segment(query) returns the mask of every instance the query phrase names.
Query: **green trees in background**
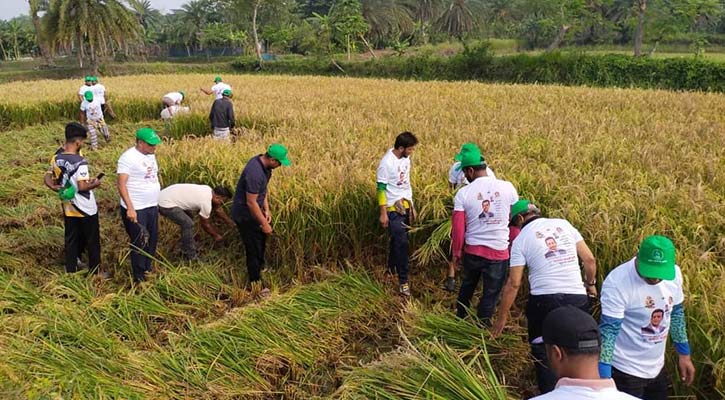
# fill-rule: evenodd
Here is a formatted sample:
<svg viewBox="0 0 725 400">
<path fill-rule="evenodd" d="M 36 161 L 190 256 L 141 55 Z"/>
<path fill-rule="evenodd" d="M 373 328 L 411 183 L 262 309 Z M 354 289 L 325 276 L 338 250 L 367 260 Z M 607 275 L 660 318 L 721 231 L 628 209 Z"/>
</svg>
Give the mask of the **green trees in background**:
<svg viewBox="0 0 725 400">
<path fill-rule="evenodd" d="M 553 50 L 565 45 L 632 45 L 635 55 L 653 54 L 659 43 L 672 43 L 691 46 L 692 52 L 699 55 L 708 44 L 725 45 L 725 0 L 331 0 L 190 0 L 179 9 L 164 15 L 153 8 L 149 0 L 29 0 L 30 17 L 22 17 L 0 23 L 0 58 L 15 59 L 25 56 L 42 56 L 50 66 L 56 53 L 76 55 L 79 65 L 97 66 L 100 59 L 112 56 L 118 58 L 164 54 L 169 47 L 184 48 L 189 56 L 212 48 L 241 47 L 260 58 L 263 52 L 287 52 L 303 54 L 329 54 L 340 51 L 349 54 L 374 48 L 392 48 L 401 53 L 409 46 L 446 41 L 493 38 L 516 39 L 519 48 Z"/>
</svg>

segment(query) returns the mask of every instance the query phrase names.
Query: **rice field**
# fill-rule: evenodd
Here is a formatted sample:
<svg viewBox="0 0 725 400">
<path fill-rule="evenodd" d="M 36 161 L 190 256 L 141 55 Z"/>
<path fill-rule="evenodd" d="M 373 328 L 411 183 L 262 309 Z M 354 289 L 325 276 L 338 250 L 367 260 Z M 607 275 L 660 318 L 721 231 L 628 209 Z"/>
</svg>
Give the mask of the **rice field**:
<svg viewBox="0 0 725 400">
<path fill-rule="evenodd" d="M 0 84 L 1 164 L 5 167 L 0 189 L 0 398 L 407 398 L 492 399 L 521 398 L 534 384 L 522 328 L 512 327 L 508 335 L 493 341 L 473 323 L 456 319 L 450 311 L 454 299 L 440 288 L 446 266 L 447 225 L 452 199 L 445 177 L 461 142 L 477 141 L 497 176 L 512 181 L 521 196 L 532 199 L 549 216 L 566 218 L 582 232 L 598 261 L 599 279 L 633 254 L 642 237 L 655 233 L 669 235 L 675 242 L 686 285 L 686 314 L 698 379 L 692 388 L 674 386 L 672 393 L 689 398 L 719 398 L 725 394 L 725 297 L 725 129 L 725 95 L 660 91 L 325 78 L 229 75 L 223 78 L 234 87 L 234 105 L 241 131 L 232 145 L 209 140 L 207 117 L 212 98 L 197 91 L 212 84 L 213 75 L 145 76 L 101 78 L 120 119 L 111 123 L 113 143 L 87 155 L 93 173 L 104 171 L 109 179 L 96 193 L 100 208 L 103 262 L 114 274 L 109 282 L 62 273 L 63 229 L 57 198 L 41 184 L 47 161 L 61 141 L 63 123 L 77 114 L 74 97 L 82 81 L 35 81 L 30 98 L 27 83 Z M 269 251 L 271 298 L 262 300 L 246 289 L 242 245 L 233 231 L 227 232 L 227 247 L 213 250 L 203 237 L 203 262 L 177 263 L 178 229 L 162 219 L 158 273 L 145 285 L 132 289 L 126 237 L 118 216 L 114 173 L 117 157 L 133 143 L 133 131 L 148 124 L 168 136 L 157 152 L 164 185 L 180 182 L 234 185 L 246 161 L 274 141 L 288 146 L 293 167 L 275 170 L 270 189 L 275 231 Z M 378 226 L 374 192 L 375 169 L 380 158 L 403 129 L 413 131 L 422 141 L 412 158 L 414 195 L 421 217 L 413 232 L 412 303 L 403 305 L 382 273 L 387 245 L 385 232 Z M 167 125 L 156 119 L 164 93 L 182 89 L 193 113 Z"/>
</svg>

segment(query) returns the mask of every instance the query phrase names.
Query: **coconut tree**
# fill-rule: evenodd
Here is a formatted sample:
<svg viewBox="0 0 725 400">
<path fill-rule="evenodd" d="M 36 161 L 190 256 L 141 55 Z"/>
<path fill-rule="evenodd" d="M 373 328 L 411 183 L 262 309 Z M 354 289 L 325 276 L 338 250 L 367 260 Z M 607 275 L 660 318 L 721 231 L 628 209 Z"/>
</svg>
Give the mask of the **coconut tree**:
<svg viewBox="0 0 725 400">
<path fill-rule="evenodd" d="M 451 36 L 461 40 L 465 34 L 471 32 L 474 28 L 476 20 L 474 16 L 473 8 L 478 4 L 475 0 L 452 0 L 438 21 L 439 28 Z"/>
<path fill-rule="evenodd" d="M 51 48 L 48 44 L 47 38 L 42 28 L 41 19 L 38 12 L 47 11 L 48 9 L 48 0 L 28 0 L 29 2 L 31 19 L 35 30 L 36 41 L 37 43 L 46 66 L 54 66 L 53 54 Z"/>
</svg>

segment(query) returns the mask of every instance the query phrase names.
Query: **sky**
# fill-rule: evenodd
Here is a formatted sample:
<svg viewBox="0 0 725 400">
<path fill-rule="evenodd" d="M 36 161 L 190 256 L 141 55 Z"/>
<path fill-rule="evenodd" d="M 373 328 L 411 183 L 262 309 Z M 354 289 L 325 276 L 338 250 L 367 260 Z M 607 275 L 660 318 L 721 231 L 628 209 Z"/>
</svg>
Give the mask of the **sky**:
<svg viewBox="0 0 725 400">
<path fill-rule="evenodd" d="M 28 0 L 0 0 L 0 20 L 8 20 L 22 14 L 29 14 L 29 9 Z M 189 0 L 151 0 L 152 6 L 164 13 L 168 12 L 173 9 L 177 9 Z"/>
</svg>

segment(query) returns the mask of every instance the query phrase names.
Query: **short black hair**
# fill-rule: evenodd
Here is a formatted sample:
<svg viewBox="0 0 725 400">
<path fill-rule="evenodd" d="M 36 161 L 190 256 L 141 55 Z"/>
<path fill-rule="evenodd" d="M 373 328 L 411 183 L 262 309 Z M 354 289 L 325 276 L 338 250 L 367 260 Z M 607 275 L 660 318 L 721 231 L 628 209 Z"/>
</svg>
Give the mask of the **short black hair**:
<svg viewBox="0 0 725 400">
<path fill-rule="evenodd" d="M 663 315 L 664 317 L 664 310 L 660 309 L 657 309 L 653 311 L 651 315 L 653 315 L 657 313 L 659 313 Z"/>
<path fill-rule="evenodd" d="M 213 192 L 217 195 L 227 198 L 231 199 L 232 198 L 232 194 L 229 188 L 228 188 L 224 186 L 216 186 L 213 190 Z"/>
<path fill-rule="evenodd" d="M 582 349 L 566 347 L 557 346 L 562 350 L 570 357 L 582 356 L 595 357 L 593 356 L 599 357 L 601 350 L 601 346 L 594 347 Z"/>
<path fill-rule="evenodd" d="M 66 142 L 70 142 L 76 139 L 86 139 L 88 136 L 88 131 L 86 127 L 77 122 L 71 122 L 66 125 L 65 130 L 65 136 Z"/>
<path fill-rule="evenodd" d="M 394 148 L 401 148 L 399 147 L 408 148 L 414 146 L 418 144 L 418 140 L 416 136 L 412 133 L 408 131 L 406 131 L 399 134 L 395 139 Z"/>
</svg>

